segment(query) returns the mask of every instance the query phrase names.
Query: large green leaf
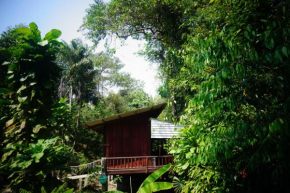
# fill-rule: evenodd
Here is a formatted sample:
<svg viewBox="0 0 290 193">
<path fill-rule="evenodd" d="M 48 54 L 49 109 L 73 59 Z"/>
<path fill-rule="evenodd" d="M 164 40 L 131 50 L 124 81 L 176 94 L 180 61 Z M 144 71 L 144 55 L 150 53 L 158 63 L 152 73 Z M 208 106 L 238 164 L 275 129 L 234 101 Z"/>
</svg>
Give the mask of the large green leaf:
<svg viewBox="0 0 290 193">
<path fill-rule="evenodd" d="M 35 24 L 37 23 L 31 22 L 29 25 L 30 28 L 33 32 L 38 30 L 38 26 Z"/>
<path fill-rule="evenodd" d="M 171 189 L 173 187 L 173 183 L 167 182 L 154 182 L 150 183 L 140 188 L 139 187 L 138 193 L 147 193 L 156 192 L 158 191 Z"/>
<path fill-rule="evenodd" d="M 146 186 L 146 185 L 151 183 L 158 179 L 159 178 L 171 168 L 171 164 L 167 164 L 169 165 L 166 165 L 154 172 L 146 178 L 142 184 L 141 184 L 140 188 Z"/>
<path fill-rule="evenodd" d="M 44 155 L 44 153 L 42 152 L 38 153 L 36 153 L 32 155 L 32 158 L 35 158 L 35 163 L 38 163 L 40 160 Z"/>
<path fill-rule="evenodd" d="M 18 28 L 14 30 L 14 33 L 17 34 L 22 34 L 27 36 L 31 34 L 31 30 L 29 28 L 25 27 L 21 28 Z"/>
<path fill-rule="evenodd" d="M 61 32 L 61 31 L 56 29 L 52 29 L 51 31 L 47 33 L 43 39 L 46 40 L 50 41 L 56 39 L 60 37 L 62 33 Z"/>
<path fill-rule="evenodd" d="M 288 47 L 283 46 L 282 49 L 282 53 L 286 56 L 288 57 L 287 48 Z"/>
</svg>

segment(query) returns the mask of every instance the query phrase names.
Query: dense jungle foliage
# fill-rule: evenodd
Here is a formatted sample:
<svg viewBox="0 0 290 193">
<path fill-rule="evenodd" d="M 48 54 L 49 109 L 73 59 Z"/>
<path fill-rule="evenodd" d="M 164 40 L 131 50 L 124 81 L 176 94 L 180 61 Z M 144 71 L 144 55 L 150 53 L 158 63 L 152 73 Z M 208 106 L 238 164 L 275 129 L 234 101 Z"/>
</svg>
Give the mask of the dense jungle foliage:
<svg viewBox="0 0 290 193">
<path fill-rule="evenodd" d="M 111 0 L 108 4 L 100 0 L 97 0 L 89 7 L 81 29 L 95 44 L 110 37 L 143 39 L 147 40 L 147 46 L 140 54 L 144 55 L 150 60 L 159 64 L 159 73 L 163 83 L 157 91 L 169 105 L 164 118 L 178 122 L 186 126 L 174 140 L 169 141 L 168 150 L 174 157 L 174 188 L 176 192 L 285 192 L 289 189 L 287 184 L 290 177 L 290 31 L 290 0 L 243 0 L 239 1 L 231 0 Z M 120 72 L 123 64 L 109 52 L 96 53 L 78 38 L 68 43 L 57 41 L 61 34 L 59 30 L 52 30 L 42 38 L 35 22 L 27 26 L 21 24 L 2 33 L 0 39 L 0 90 L 1 161 L 0 170 L 1 181 L 17 193 L 21 188 L 37 193 L 43 186 L 48 192 L 63 183 L 58 179 L 69 170 L 69 165 L 83 163 L 101 157 L 102 136 L 84 128 L 81 123 L 134 109 L 152 105 L 154 101 L 143 90 L 143 83 L 134 79 L 128 74 Z M 117 92 L 109 91 L 112 86 L 119 88 Z"/>
<path fill-rule="evenodd" d="M 130 37 L 147 40 L 147 49 L 142 53 L 150 59 L 158 62 L 164 83 L 158 91 L 163 97 L 167 98 L 172 109 L 171 118 L 187 126 L 171 144 L 170 151 L 174 155 L 175 171 L 178 175 L 176 191 L 189 192 L 281 192 L 286 190 L 290 172 L 290 132 L 289 128 L 290 114 L 290 81 L 289 65 L 290 3 L 286 0 L 272 0 L 258 1 L 202 0 L 198 1 L 184 0 L 179 1 L 171 0 L 129 0 L 112 0 L 109 4 L 96 0 L 87 12 L 82 28 L 88 31 L 86 35 L 97 43 L 109 35 L 125 38 Z"/>
<path fill-rule="evenodd" d="M 132 78 L 129 74 L 121 72 L 123 65 L 118 58 L 114 58 L 111 53 L 93 53 L 91 48 L 84 44 L 78 38 L 68 43 L 56 40 L 61 34 L 60 30 L 53 29 L 42 38 L 36 24 L 32 22 L 29 26 L 19 25 L 8 29 L 1 34 L 0 44 L 1 74 L 1 97 L 0 101 L 1 115 L 1 186 L 7 185 L 14 192 L 25 191 L 38 192 L 45 187 L 46 191 L 65 189 L 65 185 L 59 180 L 70 171 L 69 165 L 76 165 L 99 159 L 102 154 L 102 136 L 91 130 L 85 129 L 82 123 L 109 116 L 126 111 L 153 105 L 153 99 L 143 91 L 143 83 Z M 119 89 L 117 93 L 108 90 L 111 85 Z"/>
</svg>

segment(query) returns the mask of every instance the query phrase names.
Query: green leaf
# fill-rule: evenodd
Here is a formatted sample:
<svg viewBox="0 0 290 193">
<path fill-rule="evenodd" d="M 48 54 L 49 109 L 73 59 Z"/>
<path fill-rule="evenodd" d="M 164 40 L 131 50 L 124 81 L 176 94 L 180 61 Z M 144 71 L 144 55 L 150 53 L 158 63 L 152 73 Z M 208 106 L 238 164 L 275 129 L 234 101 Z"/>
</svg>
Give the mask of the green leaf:
<svg viewBox="0 0 290 193">
<path fill-rule="evenodd" d="M 244 34 L 247 39 L 250 40 L 250 37 L 247 31 L 245 31 Z"/>
<path fill-rule="evenodd" d="M 1 161 L 2 162 L 4 162 L 7 158 L 8 157 L 13 153 L 13 149 L 12 151 L 7 152 L 3 154 Z"/>
<path fill-rule="evenodd" d="M 147 193 L 156 192 L 158 191 L 171 189 L 173 187 L 173 183 L 167 182 L 154 182 L 150 183 L 140 188 L 139 187 L 138 193 Z"/>
<path fill-rule="evenodd" d="M 38 175 L 43 177 L 44 179 L 46 176 L 47 175 L 42 172 L 44 171 L 40 171 L 37 173 L 36 174 L 37 177 Z"/>
<path fill-rule="evenodd" d="M 72 188 L 70 189 L 65 191 L 64 193 L 73 193 L 74 189 Z"/>
<path fill-rule="evenodd" d="M 20 83 L 21 82 L 25 81 L 28 77 L 28 76 L 25 77 L 20 79 Z"/>
<path fill-rule="evenodd" d="M 14 63 L 13 62 L 10 66 L 9 64 L 8 71 L 14 71 L 17 67 L 18 66 Z"/>
<path fill-rule="evenodd" d="M 8 81 L 9 80 L 14 78 L 14 74 L 12 74 L 12 75 L 8 77 Z M 12 71 L 8 71 L 8 75 L 10 72 Z"/>
<path fill-rule="evenodd" d="M 25 27 L 21 28 L 16 28 L 14 31 L 15 34 L 22 34 L 27 36 L 31 34 L 31 30 L 29 28 Z"/>
<path fill-rule="evenodd" d="M 269 125 L 269 128 L 270 132 L 275 133 L 279 131 L 281 127 L 281 125 L 283 122 L 283 120 L 282 119 L 278 119 L 276 120 Z"/>
<path fill-rule="evenodd" d="M 37 27 L 36 23 L 32 22 L 29 24 L 30 29 L 33 31 L 37 31 L 38 29 L 38 25 Z"/>
<path fill-rule="evenodd" d="M 184 165 L 183 164 L 181 168 L 184 170 L 188 168 L 189 164 L 187 161 Z"/>
<path fill-rule="evenodd" d="M 35 162 L 38 163 L 43 156 L 45 154 L 42 152 L 38 153 L 36 153 L 32 155 L 32 158 L 35 158 Z"/>
<path fill-rule="evenodd" d="M 278 50 L 276 50 L 275 53 L 276 60 L 277 59 L 281 61 L 282 61 L 282 58 Z"/>
<path fill-rule="evenodd" d="M 274 40 L 272 38 L 270 41 L 270 48 L 273 48 L 274 46 Z"/>
<path fill-rule="evenodd" d="M 142 187 L 150 183 L 155 181 L 156 180 L 165 173 L 171 168 L 171 164 L 168 164 L 157 170 L 147 177 L 141 185 L 140 187 Z"/>
<path fill-rule="evenodd" d="M 288 57 L 287 48 L 288 47 L 284 46 L 282 48 L 282 53 L 286 56 Z"/>
<path fill-rule="evenodd" d="M 47 33 L 43 39 L 46 40 L 50 41 L 56 39 L 60 37 L 62 33 L 61 32 L 61 31 L 56 29 L 52 29 L 51 31 Z"/>
<path fill-rule="evenodd" d="M 11 63 L 6 61 L 2 63 L 3 66 L 8 65 Z"/>
<path fill-rule="evenodd" d="M 188 159 L 193 155 L 191 154 L 193 153 L 189 152 L 187 153 L 186 154 L 186 159 Z"/>
<path fill-rule="evenodd" d="M 24 97 L 18 97 L 18 101 L 21 103 L 25 102 L 26 101 L 28 97 L 26 96 Z"/>
<path fill-rule="evenodd" d="M 268 21 L 264 19 L 261 19 L 259 20 L 265 23 L 269 22 Z"/>
<path fill-rule="evenodd" d="M 169 153 L 169 154 L 173 154 L 177 152 L 175 150 L 171 150 Z"/>
<path fill-rule="evenodd" d="M 39 131 L 42 127 L 42 125 L 36 125 L 33 129 L 34 134 L 35 133 L 38 133 Z"/>
<path fill-rule="evenodd" d="M 17 166 L 22 169 L 26 169 L 32 164 L 32 160 L 30 160 L 28 161 L 20 162 Z"/>
<path fill-rule="evenodd" d="M 6 122 L 6 127 L 7 127 L 13 124 L 14 120 L 12 119 L 10 119 L 10 120 Z"/>
<path fill-rule="evenodd" d="M 41 187 L 41 193 L 47 193 L 44 187 Z"/>
<path fill-rule="evenodd" d="M 21 91 L 26 89 L 26 86 L 22 85 L 17 91 L 17 93 L 20 93 Z"/>
<path fill-rule="evenodd" d="M 22 121 L 20 128 L 22 131 L 23 127 L 24 129 L 26 125 L 26 121 Z"/>
</svg>

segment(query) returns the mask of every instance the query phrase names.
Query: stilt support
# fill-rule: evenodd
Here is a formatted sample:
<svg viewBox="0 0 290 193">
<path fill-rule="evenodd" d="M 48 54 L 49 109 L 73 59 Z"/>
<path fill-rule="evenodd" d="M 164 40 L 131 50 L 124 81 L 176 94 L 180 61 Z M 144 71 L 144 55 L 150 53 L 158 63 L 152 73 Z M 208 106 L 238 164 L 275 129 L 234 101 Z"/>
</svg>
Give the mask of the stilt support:
<svg viewBox="0 0 290 193">
<path fill-rule="evenodd" d="M 102 174 L 100 175 L 105 176 L 107 177 L 107 169 L 106 162 L 106 158 L 102 158 L 101 162 L 102 166 Z M 103 184 L 102 185 L 102 192 L 108 191 L 108 180 L 110 179 L 107 178 L 105 183 Z"/>
</svg>

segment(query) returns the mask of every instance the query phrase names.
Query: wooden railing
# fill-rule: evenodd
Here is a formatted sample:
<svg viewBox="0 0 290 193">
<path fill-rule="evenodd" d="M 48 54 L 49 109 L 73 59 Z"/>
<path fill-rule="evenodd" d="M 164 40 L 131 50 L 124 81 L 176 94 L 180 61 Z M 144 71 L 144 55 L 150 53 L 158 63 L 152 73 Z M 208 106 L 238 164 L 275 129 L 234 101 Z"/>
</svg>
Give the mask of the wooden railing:
<svg viewBox="0 0 290 193">
<path fill-rule="evenodd" d="M 68 166 L 72 169 L 71 170 L 70 174 L 73 176 L 81 175 L 86 174 L 88 174 L 94 171 L 97 171 L 101 169 L 101 160 L 95 160 L 95 161 L 88 163 L 76 166 Z"/>
<path fill-rule="evenodd" d="M 170 163 L 173 163 L 173 156 L 169 155 L 165 155 L 167 156 L 144 156 L 124 157 L 110 157 L 105 158 L 106 160 L 106 167 L 108 174 L 121 174 L 140 173 L 149 173 L 153 172 L 159 168 Z"/>
</svg>

